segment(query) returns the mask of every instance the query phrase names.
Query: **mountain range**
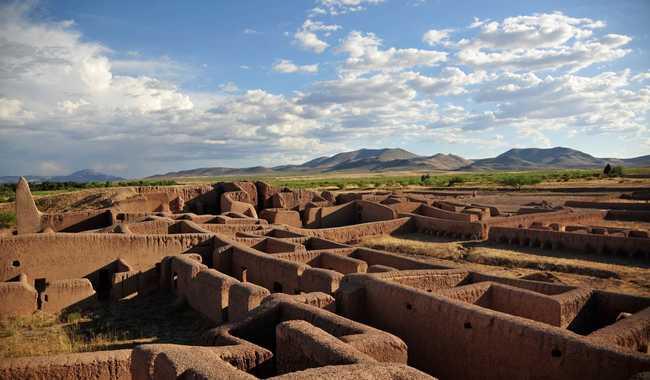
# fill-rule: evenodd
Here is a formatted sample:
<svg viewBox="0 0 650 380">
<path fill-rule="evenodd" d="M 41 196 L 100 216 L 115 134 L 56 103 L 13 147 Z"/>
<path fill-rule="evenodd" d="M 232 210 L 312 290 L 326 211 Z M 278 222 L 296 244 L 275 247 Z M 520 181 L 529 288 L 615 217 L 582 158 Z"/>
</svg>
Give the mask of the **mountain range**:
<svg viewBox="0 0 650 380">
<path fill-rule="evenodd" d="M 83 169 L 85 170 L 80 170 L 68 175 L 52 176 L 45 176 L 29 175 L 25 176 L 31 183 L 54 182 L 78 182 L 76 183 L 95 182 L 118 181 L 125 180 L 124 178 L 101 173 L 92 169 Z M 7 183 L 17 183 L 20 177 L 18 176 L 0 176 L 0 184 Z"/>
<path fill-rule="evenodd" d="M 614 158 L 598 158 L 577 150 L 563 147 L 535 148 L 513 149 L 493 158 L 471 160 L 456 155 L 439 153 L 431 156 L 421 156 L 399 148 L 371 149 L 363 149 L 316 158 L 299 165 L 284 165 L 267 168 L 262 166 L 243 168 L 214 167 L 185 170 L 152 176 L 147 178 L 166 178 L 183 177 L 282 174 L 345 172 L 427 171 L 465 171 L 510 170 L 559 169 L 602 168 L 608 163 L 613 166 L 617 165 L 630 166 L 650 166 L 650 155 L 626 159 Z"/>
</svg>

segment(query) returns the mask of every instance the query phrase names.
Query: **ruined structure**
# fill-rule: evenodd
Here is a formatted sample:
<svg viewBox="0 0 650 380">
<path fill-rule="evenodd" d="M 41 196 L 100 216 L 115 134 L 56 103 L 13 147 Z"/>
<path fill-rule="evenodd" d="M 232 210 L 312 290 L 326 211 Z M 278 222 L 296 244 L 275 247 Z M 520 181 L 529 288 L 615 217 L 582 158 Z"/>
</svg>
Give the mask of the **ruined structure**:
<svg viewBox="0 0 650 380">
<path fill-rule="evenodd" d="M 369 378 L 406 379 L 627 379 L 650 370 L 650 298 L 549 283 L 487 275 L 447 261 L 436 264 L 385 251 L 357 247 L 353 244 L 365 236 L 417 232 L 456 239 L 486 240 L 492 243 L 627 256 L 647 261 L 650 254 L 649 231 L 637 228 L 602 226 L 605 220 L 644 220 L 646 208 L 585 204 L 557 207 L 530 205 L 513 209 L 473 199 L 434 193 L 333 193 L 275 188 L 263 182 L 218 183 L 214 187 L 141 189 L 142 196 L 109 209 L 60 214 L 41 214 L 36 207 L 24 179 L 17 186 L 17 236 L 0 238 L 0 317 L 28 316 L 38 310 L 55 313 L 90 302 L 114 302 L 129 296 L 161 293 L 183 301 L 214 324 L 196 345 L 147 344 L 128 349 L 0 360 L 0 379 L 255 379 L 346 379 Z"/>
</svg>

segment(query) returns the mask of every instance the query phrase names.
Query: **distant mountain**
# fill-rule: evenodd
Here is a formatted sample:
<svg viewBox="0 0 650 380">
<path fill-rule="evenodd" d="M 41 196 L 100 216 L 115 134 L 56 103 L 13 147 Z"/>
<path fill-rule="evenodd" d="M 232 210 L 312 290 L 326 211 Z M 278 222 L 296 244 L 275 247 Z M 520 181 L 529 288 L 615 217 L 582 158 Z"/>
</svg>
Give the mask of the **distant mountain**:
<svg viewBox="0 0 650 380">
<path fill-rule="evenodd" d="M 167 173 L 153 176 L 148 178 L 198 177 L 203 176 L 234 176 L 274 174 L 281 175 L 307 173 L 350 172 L 377 172 L 417 170 L 422 171 L 449 171 L 512 170 L 526 170 L 560 168 L 591 168 L 604 167 L 608 162 L 612 165 L 637 166 L 650 166 L 650 155 L 627 159 L 609 158 L 598 158 L 577 150 L 563 147 L 557 147 L 546 149 L 531 148 L 521 149 L 512 149 L 494 158 L 471 160 L 451 154 L 437 154 L 430 156 L 420 156 L 402 149 L 363 149 L 316 158 L 299 165 L 282 165 L 269 168 L 260 166 L 244 168 L 229 168 L 219 167 L 194 169 Z"/>
<path fill-rule="evenodd" d="M 27 175 L 26 177 L 31 183 L 52 182 L 78 182 L 76 183 L 95 182 L 118 181 L 125 180 L 124 178 L 105 174 L 91 169 L 84 169 L 65 176 L 43 176 Z M 4 176 L 0 178 L 0 183 L 17 183 L 20 177 L 18 176 Z"/>
<path fill-rule="evenodd" d="M 475 160 L 469 165 L 460 169 L 465 170 L 525 170 L 540 169 L 563 168 L 584 168 L 603 167 L 608 163 L 612 165 L 637 166 L 650 166 L 650 155 L 628 159 L 608 158 L 598 158 L 577 150 L 563 147 L 555 147 L 546 149 L 535 148 L 517 149 L 512 149 L 494 158 L 482 159 Z"/>
<path fill-rule="evenodd" d="M 148 178 L 216 176 L 253 175 L 268 174 L 307 173 L 342 172 L 360 172 L 369 171 L 374 172 L 408 170 L 455 170 L 461 167 L 469 165 L 472 161 L 450 154 L 438 154 L 431 156 L 420 156 L 406 150 L 397 148 L 388 148 L 384 149 L 363 149 L 316 158 L 299 165 L 284 165 L 268 168 L 264 167 L 234 168 L 215 167 L 211 168 L 203 168 L 172 172 L 160 175 L 156 175 Z"/>
</svg>

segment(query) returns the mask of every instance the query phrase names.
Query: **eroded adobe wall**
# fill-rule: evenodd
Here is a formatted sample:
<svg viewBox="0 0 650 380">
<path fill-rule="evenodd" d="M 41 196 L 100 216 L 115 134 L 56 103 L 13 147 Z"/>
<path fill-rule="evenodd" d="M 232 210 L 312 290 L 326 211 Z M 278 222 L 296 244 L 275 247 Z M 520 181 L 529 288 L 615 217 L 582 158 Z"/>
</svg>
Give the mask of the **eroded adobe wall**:
<svg viewBox="0 0 650 380">
<path fill-rule="evenodd" d="M 362 200 L 354 201 L 356 208 L 357 217 L 356 223 L 366 223 L 389 220 L 397 218 L 397 212 L 389 207 L 375 202 L 371 202 Z"/>
<path fill-rule="evenodd" d="M 359 224 L 341 227 L 316 229 L 304 229 L 290 228 L 290 230 L 306 236 L 318 237 L 329 240 L 341 243 L 345 243 L 357 241 L 364 237 L 373 236 L 387 235 L 395 233 L 405 233 L 413 230 L 413 224 L 410 217 L 401 217 L 401 218 L 385 221 Z"/>
<path fill-rule="evenodd" d="M 650 357 L 629 352 L 624 352 L 579 340 L 575 334 L 559 329 L 552 329 L 546 324 L 508 315 L 398 284 L 372 278 L 371 275 L 355 275 L 344 279 L 340 292 L 356 287 L 363 289 L 361 293 L 347 292 L 356 296 L 355 302 L 364 302 L 358 308 L 360 321 L 394 334 L 403 339 L 409 347 L 409 364 L 437 377 L 451 379 L 471 379 L 537 378 L 564 379 L 627 379 L 636 373 L 650 369 Z"/>
<path fill-rule="evenodd" d="M 558 249 L 566 249 L 580 252 L 632 256 L 644 259 L 650 255 L 650 239 L 594 234 L 518 228 L 500 227 L 492 227 L 490 230 L 490 240 L 494 242 L 505 243 L 535 247 Z"/>
<path fill-rule="evenodd" d="M 558 211 L 535 213 L 505 217 L 499 217 L 491 218 L 488 223 L 490 227 L 515 227 L 522 226 L 527 227 L 536 222 L 551 223 L 564 223 L 587 224 L 601 220 L 605 217 L 607 211 L 599 211 L 595 210 L 589 211 L 584 210 L 576 211 L 568 209 L 558 210 Z"/>
<path fill-rule="evenodd" d="M 570 200 L 565 202 L 565 206 L 569 207 L 580 208 L 588 208 L 604 210 L 629 210 L 650 211 L 650 204 L 646 203 L 636 202 L 596 202 L 584 201 Z"/>
<path fill-rule="evenodd" d="M 111 210 L 99 210 L 95 211 L 87 211 L 53 214 L 43 214 L 41 219 L 42 229 L 49 227 L 56 232 L 77 232 L 98 229 L 110 226 L 114 223 L 114 217 Z"/>
<path fill-rule="evenodd" d="M 146 271 L 151 268 L 165 256 L 176 255 L 189 250 L 204 242 L 209 245 L 204 249 L 210 249 L 210 240 L 214 235 L 200 234 L 166 235 L 102 234 L 76 234 L 59 233 L 51 234 L 25 235 L 0 239 L 0 280 L 5 281 L 24 272 L 30 279 L 45 278 L 51 281 L 74 278 L 88 278 L 94 282 L 97 278 L 99 269 L 108 266 L 116 260 L 121 258 L 130 264 L 134 270 Z M 19 262 L 18 267 L 11 264 L 15 261 Z"/>
<path fill-rule="evenodd" d="M 461 221 L 468 222 L 474 222 L 478 221 L 478 216 L 474 215 L 457 212 L 449 211 L 438 208 L 425 205 L 422 205 L 418 210 L 418 214 L 425 216 L 441 219 L 445 219 Z"/>
<path fill-rule="evenodd" d="M 435 218 L 413 214 L 400 214 L 400 216 L 408 216 L 414 219 L 417 232 L 426 234 L 447 236 L 471 239 L 483 239 L 487 238 L 487 227 L 484 223 L 478 222 L 468 222 Z"/>
<path fill-rule="evenodd" d="M 28 283 L 24 276 L 20 276 L 23 277 L 18 281 L 4 282 L 0 282 L 0 298 L 3 302 L 0 302 L 0 318 L 24 316 L 28 316 L 34 313 L 37 309 L 37 298 L 38 294 L 32 285 Z"/>
<path fill-rule="evenodd" d="M 131 349 L 118 350 L 43 356 L 33 357 L 11 358 L 0 360 L 0 379 L 46 379 L 69 380 L 91 379 L 114 380 L 131 380 Z"/>
</svg>

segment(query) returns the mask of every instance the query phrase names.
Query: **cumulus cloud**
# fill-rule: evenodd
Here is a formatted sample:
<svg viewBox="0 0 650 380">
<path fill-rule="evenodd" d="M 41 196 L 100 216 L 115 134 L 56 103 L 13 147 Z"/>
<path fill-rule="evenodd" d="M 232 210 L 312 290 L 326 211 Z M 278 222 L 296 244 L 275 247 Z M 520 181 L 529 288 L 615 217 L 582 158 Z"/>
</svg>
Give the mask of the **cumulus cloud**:
<svg viewBox="0 0 650 380">
<path fill-rule="evenodd" d="M 358 31 L 353 31 L 348 35 L 339 48 L 339 51 L 347 54 L 347 59 L 345 63 L 346 69 L 360 72 L 377 70 L 384 71 L 390 71 L 401 70 L 417 66 L 433 66 L 439 63 L 447 60 L 447 53 L 440 51 L 416 49 L 412 48 L 402 49 L 398 49 L 393 47 L 383 50 L 381 48 L 382 40 L 372 33 L 365 34 Z"/>
<path fill-rule="evenodd" d="M 283 59 L 276 62 L 273 66 L 273 70 L 277 72 L 284 73 L 314 73 L 318 72 L 318 64 L 306 65 L 295 65 L 292 61 Z"/>
<path fill-rule="evenodd" d="M 576 18 L 557 13 L 510 17 L 502 21 L 476 20 L 469 27 L 480 30 L 476 36 L 458 42 L 460 49 L 457 56 L 461 63 L 477 67 L 514 70 L 538 70 L 568 68 L 573 72 L 600 62 L 609 61 L 620 58 L 629 53 L 629 49 L 624 48 L 631 40 L 629 36 L 610 34 L 599 37 L 594 36 L 594 31 L 606 27 L 604 22 L 587 18 Z"/>
<path fill-rule="evenodd" d="M 575 70 L 579 63 L 567 64 L 566 55 L 549 66 L 540 63 L 549 61 L 550 53 L 574 51 L 577 43 L 585 46 L 591 55 L 597 43 L 613 51 L 624 48 L 628 37 L 604 34 L 601 21 L 554 16 L 499 21 L 494 33 L 485 27 L 493 21 L 479 21 L 466 41 L 449 43 L 451 36 L 432 35 L 430 41 L 441 49 L 417 49 L 403 46 L 385 47 L 377 34 L 352 31 L 337 46 L 336 75 L 306 83 L 300 90 L 281 94 L 263 88 L 245 90 L 230 81 L 207 92 L 187 91 L 172 76 L 164 74 L 175 61 L 122 54 L 81 36 L 70 22 L 37 22 L 25 15 L 25 9 L 1 8 L 0 17 L 0 171 L 12 174 L 35 172 L 43 162 L 56 162 L 60 170 L 87 167 L 127 170 L 124 175 L 144 175 L 176 169 L 181 161 L 184 166 L 216 166 L 299 162 L 315 156 L 366 146 L 408 142 L 454 144 L 496 153 L 505 146 L 554 143 L 551 132 L 633 135 L 639 143 L 648 140 L 647 115 L 650 105 L 650 90 L 647 72 L 636 73 L 626 70 L 579 75 Z M 529 62 L 510 60 L 466 63 L 459 56 L 473 48 L 483 54 L 524 54 L 518 51 L 540 49 L 543 58 L 527 57 Z M 340 26 L 309 20 L 299 30 L 321 37 L 340 32 Z M 319 64 L 301 65 L 282 59 L 272 66 L 276 72 L 317 73 Z M 508 35 L 507 48 L 499 49 L 501 38 L 491 33 Z M 513 32 L 524 24 L 531 36 Z M 129 168 L 108 165 L 123 162 L 126 156 Z M 549 29 L 537 25 L 544 19 Z M 526 44 L 537 44 L 535 49 L 525 48 Z M 564 21 L 570 28 L 556 26 Z M 540 71 L 543 66 L 554 71 Z"/>
<path fill-rule="evenodd" d="M 319 21 L 315 21 L 310 19 L 307 19 L 294 35 L 294 42 L 303 49 L 312 51 L 319 54 L 325 51 L 329 45 L 329 44 L 319 38 L 318 33 L 322 33 L 326 36 L 328 36 L 342 27 L 340 25 L 332 24 L 325 24 Z"/>
<path fill-rule="evenodd" d="M 434 46 L 440 44 L 444 44 L 449 41 L 450 32 L 453 30 L 449 29 L 439 30 L 432 29 L 423 34 L 422 41 L 431 46 Z"/>
</svg>

